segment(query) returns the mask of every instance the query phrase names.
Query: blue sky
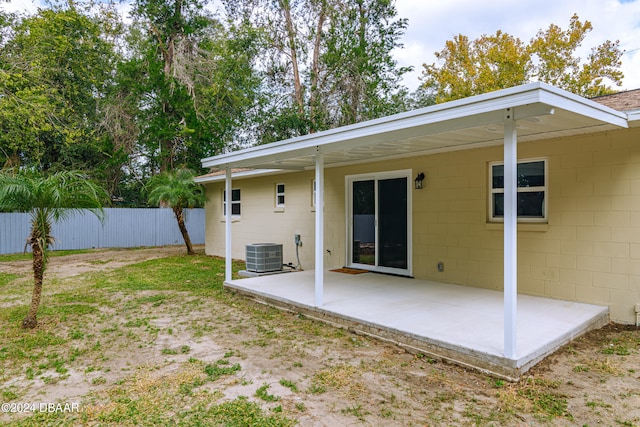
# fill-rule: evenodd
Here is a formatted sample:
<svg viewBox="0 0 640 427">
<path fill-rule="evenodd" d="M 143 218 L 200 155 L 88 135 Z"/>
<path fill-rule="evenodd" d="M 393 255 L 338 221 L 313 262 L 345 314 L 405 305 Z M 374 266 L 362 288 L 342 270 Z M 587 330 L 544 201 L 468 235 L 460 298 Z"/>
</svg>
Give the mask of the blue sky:
<svg viewBox="0 0 640 427">
<path fill-rule="evenodd" d="M 396 0 L 399 16 L 409 18 L 409 26 L 403 39 L 404 49 L 396 51 L 395 55 L 401 65 L 412 65 L 415 70 L 405 78 L 404 83 L 412 90 L 418 86 L 423 63 L 435 63 L 434 52 L 442 50 L 446 41 L 461 33 L 472 39 L 501 30 L 528 42 L 541 29 L 546 29 L 552 22 L 565 30 L 572 15 L 576 12 L 582 21 L 590 20 L 594 28 L 583 43 L 584 49 L 578 54 L 585 59 L 591 48 L 607 40 L 620 40 L 620 47 L 627 52 L 622 57 L 625 77 L 622 89 L 640 88 L 640 0 L 414 0 Z M 11 0 L 9 4 L 1 4 L 4 9 L 16 11 L 34 11 L 41 0 Z"/>
</svg>

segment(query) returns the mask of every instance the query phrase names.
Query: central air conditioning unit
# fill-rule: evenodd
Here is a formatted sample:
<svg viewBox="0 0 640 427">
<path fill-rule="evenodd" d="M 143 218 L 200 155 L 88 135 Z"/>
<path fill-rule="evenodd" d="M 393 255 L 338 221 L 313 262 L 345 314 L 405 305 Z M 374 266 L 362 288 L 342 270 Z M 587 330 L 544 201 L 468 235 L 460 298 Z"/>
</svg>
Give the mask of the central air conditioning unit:
<svg viewBox="0 0 640 427">
<path fill-rule="evenodd" d="M 278 271 L 282 270 L 283 258 L 282 244 L 268 243 L 255 243 L 246 245 L 246 267 L 247 271 L 259 273 Z"/>
</svg>

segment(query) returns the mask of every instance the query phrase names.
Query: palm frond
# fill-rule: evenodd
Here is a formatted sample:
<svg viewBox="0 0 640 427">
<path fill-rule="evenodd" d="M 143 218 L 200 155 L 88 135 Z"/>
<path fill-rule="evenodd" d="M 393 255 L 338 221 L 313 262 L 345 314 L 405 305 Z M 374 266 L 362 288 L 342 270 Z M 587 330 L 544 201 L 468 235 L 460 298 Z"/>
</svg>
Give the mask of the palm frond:
<svg viewBox="0 0 640 427">
<path fill-rule="evenodd" d="M 68 217 L 71 213 L 87 209 L 94 214 L 102 221 L 105 217 L 101 206 L 107 198 L 106 192 L 87 178 L 84 174 L 76 171 L 63 171 L 45 176 L 33 170 L 20 170 L 0 173 L 0 211 L 17 212 L 30 212 L 32 220 L 32 230 L 27 240 L 27 244 L 38 242 L 45 252 L 54 240 L 50 233 L 52 224 Z"/>
<path fill-rule="evenodd" d="M 149 203 L 153 205 L 160 205 L 164 204 L 173 208 L 192 208 L 204 205 L 205 197 L 204 192 L 201 186 L 194 181 L 195 176 L 192 171 L 185 169 L 180 169 L 172 172 L 167 172 L 154 176 L 147 185 L 148 197 Z"/>
</svg>

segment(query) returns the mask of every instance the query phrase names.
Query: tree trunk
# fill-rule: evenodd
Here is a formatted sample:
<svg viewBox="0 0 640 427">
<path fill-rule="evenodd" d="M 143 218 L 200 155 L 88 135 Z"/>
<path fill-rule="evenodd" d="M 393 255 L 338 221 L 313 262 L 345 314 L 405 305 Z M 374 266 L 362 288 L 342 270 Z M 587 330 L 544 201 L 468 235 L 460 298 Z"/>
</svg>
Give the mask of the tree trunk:
<svg viewBox="0 0 640 427">
<path fill-rule="evenodd" d="M 314 38 L 314 47 L 311 71 L 310 106 L 310 119 L 312 127 L 309 133 L 314 133 L 317 128 L 316 106 L 319 90 L 320 63 L 319 56 L 320 58 L 320 53 L 323 29 L 326 18 L 326 5 L 322 4 L 320 10 Z"/>
<path fill-rule="evenodd" d="M 363 96 L 362 95 L 364 90 L 362 76 L 363 68 L 366 67 L 367 50 L 366 27 L 368 21 L 366 15 L 367 11 L 363 1 L 358 1 L 358 14 L 359 18 L 358 37 L 359 42 L 358 53 L 355 60 L 349 106 L 349 115 L 348 124 L 357 123 L 360 119 L 359 114 Z"/>
<path fill-rule="evenodd" d="M 5 169 L 18 168 L 20 167 L 20 158 L 17 152 L 14 151 L 14 152 L 7 156 L 7 158 L 3 168 Z"/>
<path fill-rule="evenodd" d="M 192 244 L 185 224 L 184 219 L 183 209 L 178 207 L 173 207 L 173 211 L 176 217 L 179 227 L 181 233 L 183 237 L 187 250 L 188 255 L 194 255 L 195 253 L 193 250 Z"/>
<path fill-rule="evenodd" d="M 290 53 L 292 65 L 294 90 L 294 97 L 300 114 L 304 115 L 304 104 L 297 55 L 297 49 L 295 37 L 296 33 L 291 15 L 291 7 L 289 1 L 281 0 L 280 4 L 284 13 Z"/>
<path fill-rule="evenodd" d="M 27 315 L 22 322 L 22 327 L 26 329 L 34 329 L 37 325 L 37 314 L 41 299 L 44 269 L 44 253 L 39 240 L 37 239 L 31 239 L 30 243 L 32 247 L 33 257 L 34 286 L 33 290 L 31 306 Z"/>
</svg>

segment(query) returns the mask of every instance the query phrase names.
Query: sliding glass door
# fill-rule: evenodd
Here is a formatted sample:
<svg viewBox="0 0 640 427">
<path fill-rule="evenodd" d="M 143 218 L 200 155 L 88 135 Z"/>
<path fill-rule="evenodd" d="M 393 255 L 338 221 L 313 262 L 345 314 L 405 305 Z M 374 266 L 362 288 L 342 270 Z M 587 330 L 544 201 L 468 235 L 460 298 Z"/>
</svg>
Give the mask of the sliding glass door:
<svg viewBox="0 0 640 427">
<path fill-rule="evenodd" d="M 411 171 L 396 171 L 369 175 L 357 175 L 347 177 L 348 209 L 348 259 L 348 265 L 371 270 L 411 276 L 410 253 L 410 193 Z"/>
</svg>

